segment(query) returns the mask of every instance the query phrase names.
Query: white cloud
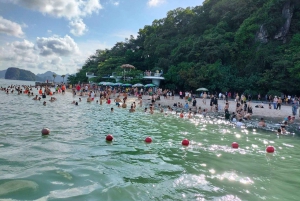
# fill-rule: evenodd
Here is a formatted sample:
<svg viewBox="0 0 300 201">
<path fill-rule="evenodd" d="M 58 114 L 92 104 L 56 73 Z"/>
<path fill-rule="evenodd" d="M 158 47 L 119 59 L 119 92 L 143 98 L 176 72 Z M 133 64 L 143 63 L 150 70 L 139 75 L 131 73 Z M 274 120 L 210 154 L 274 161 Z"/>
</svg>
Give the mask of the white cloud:
<svg viewBox="0 0 300 201">
<path fill-rule="evenodd" d="M 70 19 L 82 17 L 89 15 L 93 13 L 97 13 L 102 7 L 99 0 L 7 0 L 15 4 L 20 5 L 29 9 L 38 11 L 44 14 L 50 15 L 59 18 L 63 17 L 64 18 Z"/>
<path fill-rule="evenodd" d="M 7 43 L 6 46 L 0 48 L 0 60 L 10 61 L 14 61 L 18 63 L 27 62 L 36 62 L 38 59 L 38 55 L 36 55 L 34 47 L 34 44 L 26 40 L 22 40 L 24 41 L 16 41 L 11 43 Z"/>
<path fill-rule="evenodd" d="M 154 7 L 164 3 L 166 1 L 164 0 L 149 0 L 147 4 L 149 5 L 147 6 Z"/>
<path fill-rule="evenodd" d="M 78 54 L 79 52 L 78 46 L 77 45 L 73 39 L 69 36 L 67 35 L 63 38 L 57 36 L 53 36 L 48 38 L 41 37 L 43 38 L 37 38 L 37 46 L 40 52 L 40 55 L 45 56 L 55 55 L 62 56 L 68 56 L 74 54 Z"/>
<path fill-rule="evenodd" d="M 21 41 L 20 43 L 20 41 L 16 41 L 12 43 L 12 46 L 16 49 L 25 50 L 29 50 L 34 48 L 34 44 L 32 42 L 25 40 Z"/>
<path fill-rule="evenodd" d="M 113 5 L 118 6 L 119 4 L 119 2 L 113 2 Z"/>
<path fill-rule="evenodd" d="M 70 32 L 74 35 L 76 36 L 80 36 L 83 35 L 86 31 L 87 33 L 87 28 L 85 24 L 83 23 L 82 19 L 79 19 L 71 21 L 70 22 L 69 24 L 71 28 Z"/>
<path fill-rule="evenodd" d="M 45 15 L 49 15 L 58 18 L 65 18 L 69 20 L 71 29 L 70 32 L 76 36 L 80 36 L 84 34 L 87 30 L 86 25 L 83 23 L 82 18 L 97 12 L 104 7 L 100 4 L 100 0 L 5 0 L 7 1 L 29 9 L 43 13 Z M 1 32 L 1 26 L 0 27 Z M 0 24 L 1 25 L 1 21 Z"/>
<path fill-rule="evenodd" d="M 92 40 L 81 42 L 76 44 L 71 37 L 67 36 L 63 37 L 56 36 L 52 36 L 48 38 L 37 38 L 36 43 L 31 42 L 27 40 L 13 42 L 4 44 L 0 44 L 0 58 L 1 68 L 5 69 L 9 67 L 16 67 L 29 70 L 35 73 L 43 73 L 48 70 L 54 71 L 58 74 L 75 73 L 78 69 L 82 67 L 86 60 L 89 56 L 95 54 L 97 49 L 103 49 L 110 48 L 112 46 L 97 40 Z"/>
<path fill-rule="evenodd" d="M 101 9 L 103 8 L 102 5 L 101 5 L 99 0 L 88 0 L 84 1 L 80 1 L 82 4 L 83 6 L 84 4 L 82 12 L 83 16 L 89 15 L 95 12 L 96 13 Z"/>
<path fill-rule="evenodd" d="M 4 33 L 8 35 L 11 35 L 17 37 L 23 37 L 24 35 L 23 31 L 22 30 L 22 26 L 20 24 L 13 22 L 9 20 L 5 19 L 1 16 L 0 17 L 0 33 Z M 23 26 L 27 26 L 25 25 L 24 25 Z"/>
<path fill-rule="evenodd" d="M 61 57 L 57 57 L 53 58 L 50 62 L 51 64 L 56 65 L 60 63 L 61 63 L 62 59 Z"/>
<path fill-rule="evenodd" d="M 50 66 L 48 62 L 42 62 L 40 63 L 39 63 L 37 67 L 42 70 L 46 70 L 45 71 L 50 69 L 51 68 L 51 64 Z"/>
</svg>

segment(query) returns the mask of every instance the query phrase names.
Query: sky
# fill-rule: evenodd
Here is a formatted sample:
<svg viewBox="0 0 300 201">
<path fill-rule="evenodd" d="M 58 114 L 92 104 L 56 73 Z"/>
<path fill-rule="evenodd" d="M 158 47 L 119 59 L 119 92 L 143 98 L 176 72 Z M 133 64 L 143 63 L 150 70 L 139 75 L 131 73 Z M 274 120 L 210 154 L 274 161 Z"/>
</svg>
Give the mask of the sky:
<svg viewBox="0 0 300 201">
<path fill-rule="evenodd" d="M 69 73 L 70 74 L 76 73 L 82 66 L 90 55 L 94 55 L 97 49 L 111 48 L 118 42 L 124 41 L 132 35 L 136 37 L 140 29 L 147 25 L 151 25 L 154 20 L 166 17 L 168 11 L 173 10 L 179 7 L 184 8 L 202 5 L 204 0 L 0 0 L 0 70 L 4 70 L 10 67 L 15 67 L 28 70 L 36 74 L 51 71 L 60 75 Z"/>
</svg>

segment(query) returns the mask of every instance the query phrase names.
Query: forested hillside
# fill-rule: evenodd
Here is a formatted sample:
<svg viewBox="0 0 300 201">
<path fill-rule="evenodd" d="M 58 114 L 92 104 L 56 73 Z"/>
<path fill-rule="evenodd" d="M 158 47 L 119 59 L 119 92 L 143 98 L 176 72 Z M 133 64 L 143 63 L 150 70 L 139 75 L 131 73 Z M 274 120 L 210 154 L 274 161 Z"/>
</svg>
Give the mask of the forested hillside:
<svg viewBox="0 0 300 201">
<path fill-rule="evenodd" d="M 20 80 L 31 81 L 35 81 L 35 74 L 34 74 L 30 71 L 25 70 L 13 67 L 11 67 L 7 69 L 5 75 L 5 79 Z"/>
<path fill-rule="evenodd" d="M 166 18 L 154 20 L 152 24 L 139 30 L 137 38 L 130 37 L 123 42 L 119 42 L 110 49 L 102 50 L 96 50 L 95 54 L 90 56 L 87 60 L 81 71 L 69 79 L 75 81 L 85 81 L 85 72 L 93 72 L 100 77 L 120 70 L 121 65 L 127 63 L 131 64 L 141 71 L 150 70 L 163 70 L 165 78 L 164 87 L 175 89 L 193 90 L 199 87 L 206 87 L 213 91 L 229 91 L 244 92 L 253 94 L 262 93 L 267 93 L 273 90 L 284 93 L 299 93 L 300 75 L 300 0 L 206 0 L 203 5 L 192 8 L 180 8 L 168 12 Z"/>
</svg>

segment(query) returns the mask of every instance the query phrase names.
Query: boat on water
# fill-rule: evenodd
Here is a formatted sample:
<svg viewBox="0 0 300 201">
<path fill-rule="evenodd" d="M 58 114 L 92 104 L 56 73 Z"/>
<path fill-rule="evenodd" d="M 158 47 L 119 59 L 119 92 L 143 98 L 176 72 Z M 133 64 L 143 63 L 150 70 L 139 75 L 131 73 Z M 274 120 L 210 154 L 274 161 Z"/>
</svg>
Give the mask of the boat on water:
<svg viewBox="0 0 300 201">
<path fill-rule="evenodd" d="M 54 87 L 55 85 L 55 84 L 51 82 L 50 83 L 48 82 L 35 82 L 35 86 L 38 87 L 36 86 L 45 87 L 43 86 Z"/>
</svg>

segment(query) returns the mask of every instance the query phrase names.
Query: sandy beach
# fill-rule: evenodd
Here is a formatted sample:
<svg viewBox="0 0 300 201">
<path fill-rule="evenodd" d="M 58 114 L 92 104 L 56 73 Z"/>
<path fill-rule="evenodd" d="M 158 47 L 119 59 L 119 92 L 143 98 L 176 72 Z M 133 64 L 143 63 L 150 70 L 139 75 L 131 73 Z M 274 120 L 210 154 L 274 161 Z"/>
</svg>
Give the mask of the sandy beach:
<svg viewBox="0 0 300 201">
<path fill-rule="evenodd" d="M 247 104 L 252 106 L 253 110 L 253 117 L 259 117 L 276 118 L 280 118 L 284 119 L 285 117 L 292 116 L 292 109 L 291 105 L 282 105 L 280 110 L 273 109 L 273 105 L 272 104 L 272 109 L 269 109 L 269 104 L 265 102 L 262 102 L 255 101 L 251 102 L 247 102 Z M 183 104 L 184 106 L 188 101 L 186 99 L 182 99 L 177 95 L 176 94 L 172 100 L 172 97 L 166 99 L 162 96 L 159 98 L 161 99 L 156 101 L 156 105 L 161 104 L 162 107 L 166 107 L 168 106 L 173 107 L 173 104 L 179 102 Z M 208 113 L 212 113 L 214 112 L 210 112 L 210 99 L 206 99 L 206 104 L 203 103 L 202 98 L 196 98 L 197 104 L 197 108 L 201 107 L 203 109 L 207 109 Z M 143 99 L 143 106 L 147 107 L 151 102 L 151 96 L 147 95 L 144 95 L 142 99 Z M 229 100 L 229 111 L 230 113 L 235 112 L 236 106 L 236 102 L 233 100 Z M 220 113 L 224 112 L 225 101 L 223 100 L 218 100 L 218 104 L 219 104 L 221 109 Z M 133 96 L 128 96 L 128 103 L 135 102 L 133 101 L 137 102 L 137 97 Z M 255 108 L 256 105 L 262 105 L 265 107 L 263 108 Z M 299 110 L 296 116 L 296 120 L 299 119 Z M 96 101 L 99 97 L 99 93 L 98 92 L 96 95 Z M 66 90 L 71 93 L 73 93 L 71 89 Z M 111 96 L 111 100 L 112 99 L 116 98 L 112 95 Z M 192 107 L 192 103 L 189 103 L 189 107 Z M 87 98 L 87 94 L 86 96 L 83 96 L 83 98 Z M 75 97 L 79 97 L 78 95 Z"/>
<path fill-rule="evenodd" d="M 253 110 L 253 117 L 263 117 L 278 118 L 282 118 L 282 119 L 289 116 L 292 116 L 292 109 L 291 105 L 282 105 L 280 110 L 273 109 L 273 105 L 272 104 L 272 109 L 269 109 L 269 104 L 267 103 L 258 102 L 254 101 L 255 102 L 247 102 L 247 104 L 252 106 Z M 156 101 L 157 105 L 159 103 L 163 106 L 173 106 L 174 103 L 178 103 L 179 102 L 183 104 L 184 105 L 187 101 L 188 100 L 182 99 L 181 100 L 179 96 L 175 96 L 173 101 L 172 98 L 168 99 L 164 99 L 161 95 L 161 100 Z M 203 109 L 207 109 L 209 113 L 210 111 L 210 99 L 206 99 L 206 104 L 202 103 L 202 98 L 196 98 L 197 103 L 197 107 L 201 107 Z M 235 112 L 236 106 L 236 102 L 233 100 L 229 100 L 229 111 L 230 113 Z M 225 101 L 223 100 L 218 100 L 218 103 L 222 109 L 220 112 L 224 112 Z M 144 96 L 142 100 L 146 103 L 150 103 L 150 97 L 148 96 Z M 262 105 L 265 107 L 263 108 L 255 108 L 256 105 Z M 299 113 L 297 113 L 296 119 L 299 119 Z M 193 104 L 189 104 L 190 108 Z"/>
</svg>

